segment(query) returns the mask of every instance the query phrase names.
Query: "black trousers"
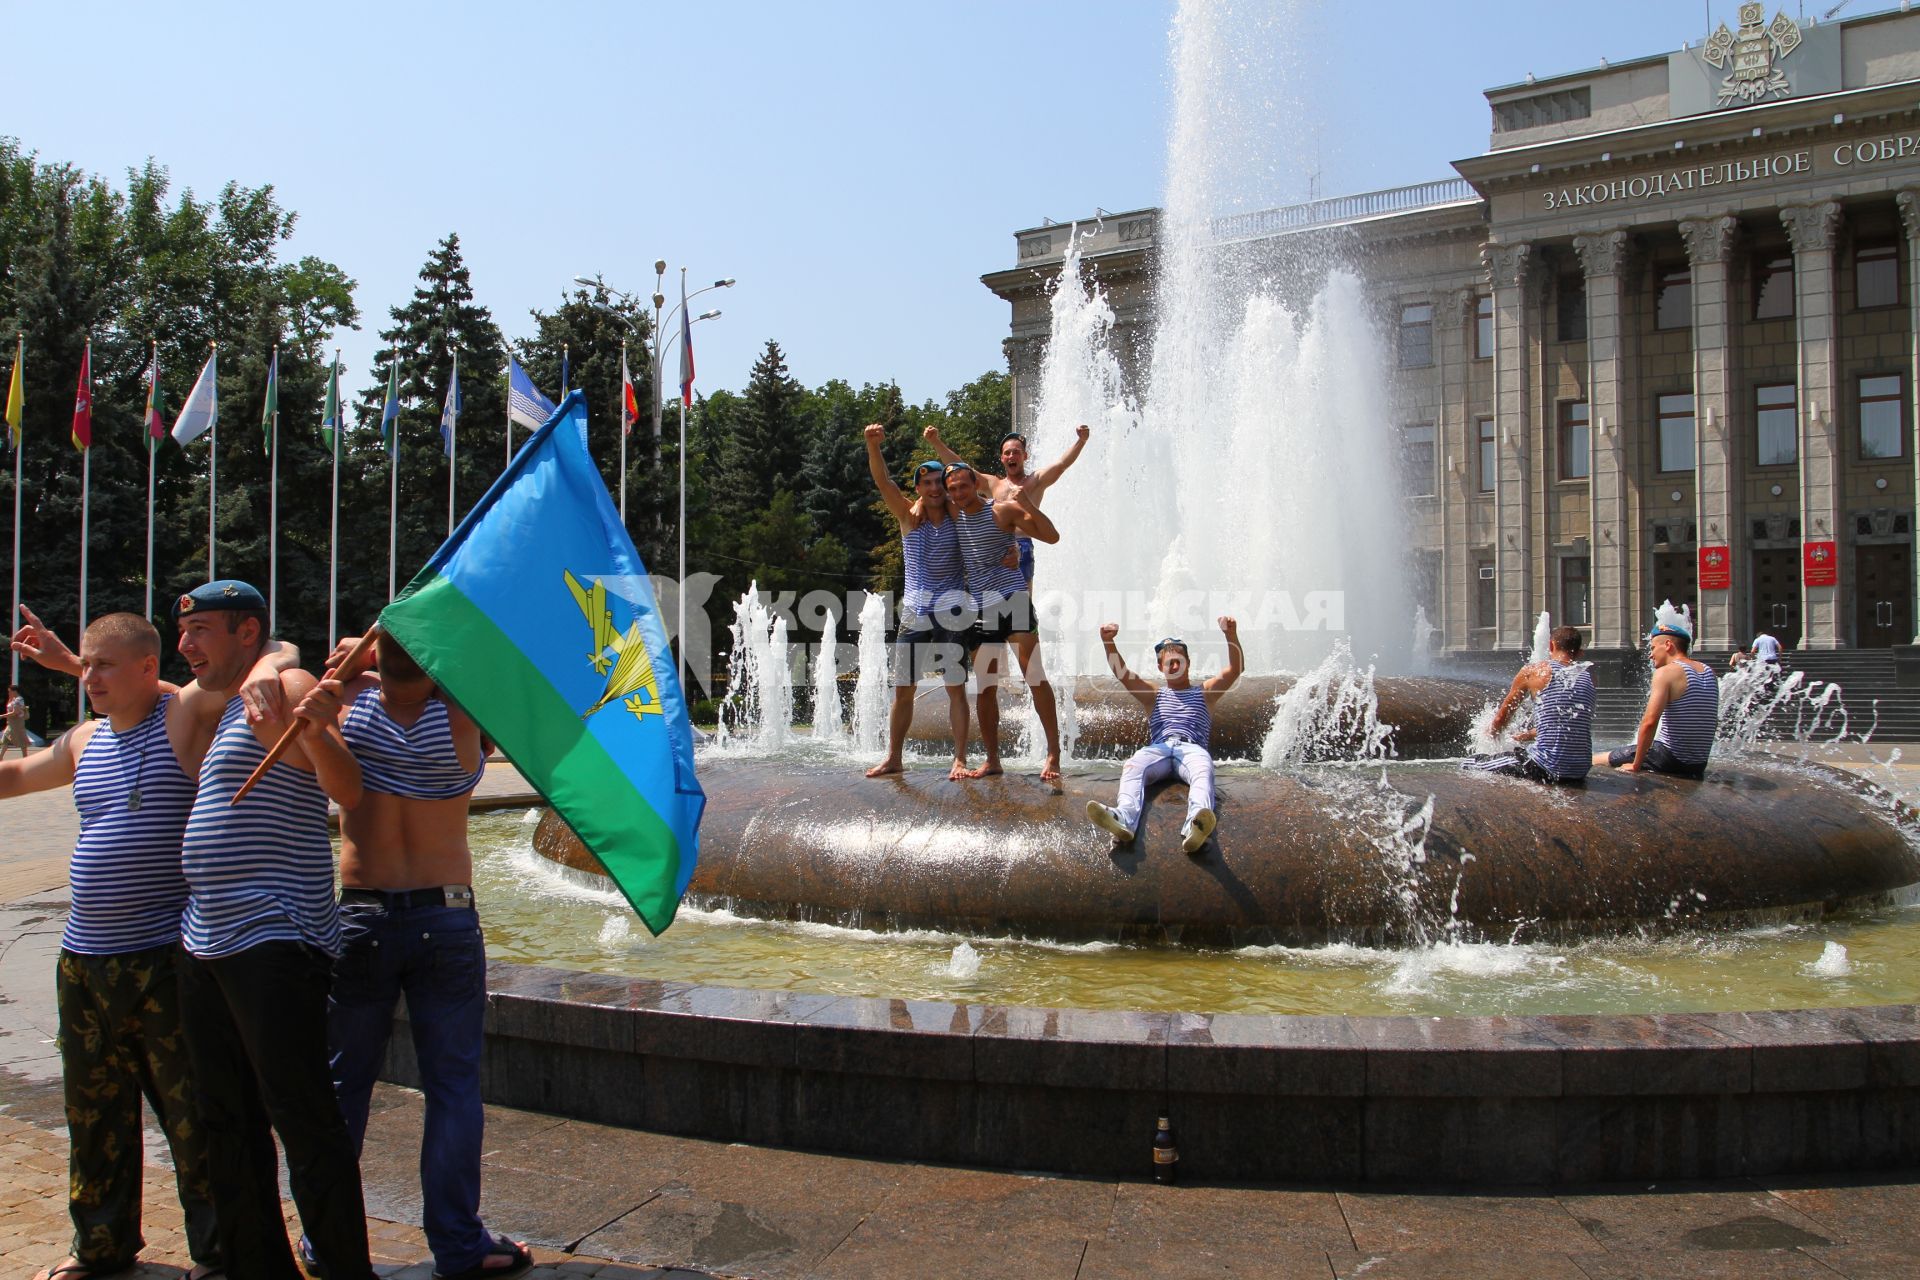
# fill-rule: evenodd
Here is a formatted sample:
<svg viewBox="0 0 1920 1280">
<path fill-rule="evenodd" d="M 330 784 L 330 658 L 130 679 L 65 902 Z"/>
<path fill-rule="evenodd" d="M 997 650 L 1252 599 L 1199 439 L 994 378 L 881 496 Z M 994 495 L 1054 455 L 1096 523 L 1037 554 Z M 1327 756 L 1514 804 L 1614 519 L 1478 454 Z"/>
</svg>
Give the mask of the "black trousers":
<svg viewBox="0 0 1920 1280">
<path fill-rule="evenodd" d="M 299 1280 L 281 1212 L 275 1132 L 285 1146 L 291 1189 L 303 1228 L 329 1280 L 373 1280 L 356 1153 L 332 1090 L 327 1039 L 327 1001 L 332 961 L 305 944 L 273 940 L 220 959 L 184 958 L 179 979 L 182 1016 L 208 1148 L 210 1178 L 226 1269 L 237 1280 Z"/>
</svg>

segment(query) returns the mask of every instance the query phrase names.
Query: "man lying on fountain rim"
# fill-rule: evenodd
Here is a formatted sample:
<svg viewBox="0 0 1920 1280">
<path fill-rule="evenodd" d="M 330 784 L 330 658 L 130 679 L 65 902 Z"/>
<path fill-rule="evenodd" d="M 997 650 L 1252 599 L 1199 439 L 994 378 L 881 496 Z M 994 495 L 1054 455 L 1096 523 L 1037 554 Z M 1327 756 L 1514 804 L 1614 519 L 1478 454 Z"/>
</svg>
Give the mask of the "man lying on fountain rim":
<svg viewBox="0 0 1920 1280">
<path fill-rule="evenodd" d="M 1688 656 L 1693 637 L 1690 611 L 1674 609 L 1669 601 L 1657 611 L 1656 623 L 1648 637 L 1650 658 L 1654 668 L 1647 704 L 1633 744 L 1593 756 L 1593 766 L 1607 765 L 1628 772 L 1654 772 L 1698 779 L 1705 775 L 1718 722 L 1718 681 L 1710 666 Z"/>
<path fill-rule="evenodd" d="M 1499 737 L 1522 700 L 1530 695 L 1537 697 L 1533 728 L 1514 734 L 1517 745 L 1510 754 L 1476 757 L 1466 767 L 1488 773 L 1512 775 L 1549 784 L 1582 782 L 1593 767 L 1591 730 L 1596 696 L 1590 669 L 1578 660 L 1584 642 L 1577 627 L 1561 626 L 1551 633 L 1548 659 L 1522 667 L 1489 724 L 1489 734 Z"/>
<path fill-rule="evenodd" d="M 1227 666 L 1197 687 L 1190 682 L 1190 655 L 1185 641 L 1168 636 L 1155 645 L 1156 664 L 1166 683 L 1158 687 L 1130 671 L 1115 644 L 1119 624 L 1102 624 L 1100 632 L 1110 669 L 1123 686 L 1149 710 L 1149 744 L 1136 752 L 1125 764 L 1116 808 L 1089 801 L 1086 812 L 1094 825 L 1112 834 L 1117 844 L 1132 843 L 1143 811 L 1146 787 L 1175 773 L 1189 786 L 1187 815 L 1181 830 L 1183 851 L 1194 855 L 1203 849 L 1216 826 L 1214 806 L 1214 764 L 1210 754 L 1211 706 L 1235 684 L 1244 667 L 1235 618 L 1224 616 L 1217 620 L 1227 643 Z"/>
</svg>

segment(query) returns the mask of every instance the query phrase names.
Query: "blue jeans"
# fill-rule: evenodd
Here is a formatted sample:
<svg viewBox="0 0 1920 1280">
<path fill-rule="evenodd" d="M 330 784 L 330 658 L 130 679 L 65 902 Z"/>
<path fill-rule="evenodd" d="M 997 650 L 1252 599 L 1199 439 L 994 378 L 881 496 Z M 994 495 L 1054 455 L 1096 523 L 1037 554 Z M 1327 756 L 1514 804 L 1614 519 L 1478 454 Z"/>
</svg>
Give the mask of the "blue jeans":
<svg viewBox="0 0 1920 1280">
<path fill-rule="evenodd" d="M 329 1006 L 329 1040 L 334 1089 L 357 1153 L 364 1141 L 372 1088 L 384 1062 L 398 996 L 405 994 L 426 1109 L 420 1163 L 424 1231 L 439 1273 L 452 1274 L 478 1266 L 494 1245 L 479 1216 L 483 1115 L 479 1084 L 486 963 L 476 910 L 470 907 L 402 907 L 347 899 L 339 909 L 345 949 L 336 962 Z"/>
</svg>

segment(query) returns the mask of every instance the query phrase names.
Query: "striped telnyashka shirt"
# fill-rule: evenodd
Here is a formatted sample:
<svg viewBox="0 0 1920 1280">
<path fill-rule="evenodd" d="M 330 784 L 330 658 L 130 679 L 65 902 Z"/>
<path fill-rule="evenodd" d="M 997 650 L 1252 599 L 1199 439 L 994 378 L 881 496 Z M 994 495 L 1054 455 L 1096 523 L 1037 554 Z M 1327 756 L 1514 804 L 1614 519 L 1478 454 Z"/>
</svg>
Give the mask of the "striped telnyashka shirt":
<svg viewBox="0 0 1920 1280">
<path fill-rule="evenodd" d="M 1204 688 L 1198 685 L 1191 685 L 1181 690 L 1163 685 L 1157 692 L 1150 716 L 1150 741 L 1156 744 L 1176 736 L 1191 744 L 1203 747 L 1210 747 L 1211 717 Z"/>
<path fill-rule="evenodd" d="M 1677 759 L 1688 764 L 1705 764 L 1709 759 L 1717 728 L 1718 708 L 1718 681 L 1711 669 L 1702 664 L 1700 669 L 1686 668 L 1686 690 L 1680 697 L 1670 702 L 1661 715 L 1654 740 L 1665 745 Z"/>
<path fill-rule="evenodd" d="M 363 787 L 369 791 L 421 800 L 457 798 L 472 791 L 484 774 L 485 764 L 470 772 L 461 766 L 451 733 L 448 706 L 439 698 L 429 698 L 411 729 L 400 726 L 389 714 L 376 687 L 360 693 L 340 721 L 342 735 L 361 766 Z"/>
<path fill-rule="evenodd" d="M 265 755 L 237 697 L 229 702 L 203 763 L 183 845 L 183 866 L 190 892 L 182 924 L 182 940 L 188 952 L 200 958 L 221 958 L 270 941 L 304 942 L 334 956 L 340 951 L 333 857 L 327 821 L 327 800 L 314 775 L 281 762 L 273 766 L 239 806 L 229 805 L 234 794 Z"/>
<path fill-rule="evenodd" d="M 1016 543 L 1014 535 L 999 526 L 993 517 L 993 500 L 983 499 L 981 508 L 974 513 L 950 512 L 950 520 L 956 525 L 965 570 L 966 584 L 976 608 L 983 610 L 1007 600 L 1026 588 L 1026 582 L 1018 568 L 1008 568 L 1003 563 L 1006 551 Z"/>
<path fill-rule="evenodd" d="M 162 946 L 177 941 L 189 889 L 182 870 L 181 844 L 195 792 L 193 779 L 181 768 L 168 737 L 166 721 L 171 694 L 162 694 L 151 713 L 125 734 L 116 734 L 107 722 L 98 724 L 76 763 L 71 792 L 82 826 L 71 864 L 71 910 L 60 945 L 70 952 L 108 956 Z"/>
</svg>

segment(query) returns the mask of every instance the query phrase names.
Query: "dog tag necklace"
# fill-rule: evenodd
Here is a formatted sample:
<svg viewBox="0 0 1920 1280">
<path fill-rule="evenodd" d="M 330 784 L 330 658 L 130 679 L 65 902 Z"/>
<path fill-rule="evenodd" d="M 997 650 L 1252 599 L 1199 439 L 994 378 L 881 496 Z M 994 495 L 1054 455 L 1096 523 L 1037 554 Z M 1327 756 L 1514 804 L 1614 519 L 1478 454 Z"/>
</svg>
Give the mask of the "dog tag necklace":
<svg viewBox="0 0 1920 1280">
<path fill-rule="evenodd" d="M 133 750 L 136 761 L 135 778 L 126 798 L 126 807 L 129 813 L 136 813 L 140 810 L 143 800 L 140 784 L 143 775 L 146 746 L 152 734 L 153 717 L 150 718 L 145 731 L 135 739 L 131 737 L 120 744 L 123 752 Z M 164 727 L 164 713 L 158 717 L 160 725 Z M 121 773 L 124 778 L 124 754 Z"/>
</svg>

